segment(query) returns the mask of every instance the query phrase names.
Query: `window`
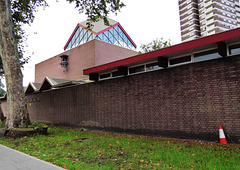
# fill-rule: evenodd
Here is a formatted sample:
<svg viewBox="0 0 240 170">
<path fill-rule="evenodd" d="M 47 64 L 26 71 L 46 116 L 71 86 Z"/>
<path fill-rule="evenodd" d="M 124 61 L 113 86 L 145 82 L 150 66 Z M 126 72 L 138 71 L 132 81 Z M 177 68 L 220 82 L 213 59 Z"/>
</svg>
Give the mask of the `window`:
<svg viewBox="0 0 240 170">
<path fill-rule="evenodd" d="M 212 7 L 211 5 L 207 7 L 204 9 L 208 9 Z"/>
<path fill-rule="evenodd" d="M 189 16 L 188 19 L 189 20 L 193 18 L 193 16 Z"/>
<path fill-rule="evenodd" d="M 189 31 L 193 30 L 193 27 L 191 27 L 190 26 Z"/>
<path fill-rule="evenodd" d="M 157 69 L 162 68 L 160 67 L 159 67 L 157 62 L 155 63 L 146 64 L 146 71 L 156 70 Z"/>
<path fill-rule="evenodd" d="M 174 65 L 182 63 L 191 62 L 191 55 L 187 56 L 178 58 L 170 59 L 170 65 Z"/>
<path fill-rule="evenodd" d="M 118 71 L 114 71 L 113 73 L 112 71 L 112 77 L 115 77 L 120 76 L 119 72 Z"/>
<path fill-rule="evenodd" d="M 240 52 L 240 44 L 235 45 L 229 46 L 229 53 L 232 54 L 239 54 Z"/>
<path fill-rule="evenodd" d="M 202 61 L 210 59 L 218 58 L 222 57 L 218 54 L 217 49 L 213 50 L 212 50 L 198 53 L 194 54 L 194 61 Z"/>
<path fill-rule="evenodd" d="M 192 32 L 188 34 L 190 35 L 188 36 L 193 36 L 194 34 L 194 32 Z"/>
<path fill-rule="evenodd" d="M 214 23 L 207 25 L 209 27 L 214 26 Z"/>
<path fill-rule="evenodd" d="M 111 77 L 111 73 L 104 73 L 106 74 L 102 74 L 98 77 L 100 77 L 100 79 L 104 79 L 109 78 Z"/>
<path fill-rule="evenodd" d="M 118 26 L 111 28 L 110 30 L 106 31 L 101 34 L 100 34 L 95 38 L 112 44 L 113 44 L 126 48 L 131 49 L 135 49 L 134 45 L 132 43 L 125 34 L 122 29 Z"/>
<path fill-rule="evenodd" d="M 140 72 L 144 72 L 145 70 L 145 69 L 144 65 L 140 65 L 142 66 L 138 66 L 129 68 L 129 74 L 132 74 Z"/>
<path fill-rule="evenodd" d="M 194 23 L 193 19 L 191 22 L 190 20 L 188 24 L 190 25 Z"/>
</svg>

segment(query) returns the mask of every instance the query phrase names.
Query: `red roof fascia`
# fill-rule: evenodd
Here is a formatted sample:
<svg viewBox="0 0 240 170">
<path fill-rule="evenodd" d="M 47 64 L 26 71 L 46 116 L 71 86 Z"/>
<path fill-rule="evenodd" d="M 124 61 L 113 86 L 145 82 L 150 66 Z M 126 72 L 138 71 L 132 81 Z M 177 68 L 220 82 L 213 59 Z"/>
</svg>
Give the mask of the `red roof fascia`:
<svg viewBox="0 0 240 170">
<path fill-rule="evenodd" d="M 104 32 L 114 27 L 119 26 L 124 33 L 135 47 L 136 48 L 138 47 L 136 45 L 127 33 L 121 25 L 120 23 L 117 23 L 115 24 L 114 25 L 103 30 L 97 33 L 96 35 L 99 35 Z"/>
<path fill-rule="evenodd" d="M 78 28 L 80 24 L 77 24 L 77 25 L 71 35 L 64 47 L 64 51 L 65 50 L 68 44 L 72 38 L 74 34 Z"/>
<path fill-rule="evenodd" d="M 115 23 L 117 24 L 112 25 L 114 26 L 108 27 L 105 29 L 95 34 L 98 35 L 99 35 L 104 32 L 109 30 L 114 27 L 118 25 L 120 23 Z"/>
<path fill-rule="evenodd" d="M 84 25 L 78 24 L 77 25 L 74 30 L 67 42 L 64 47 L 64 51 L 65 50 L 68 44 L 74 35 L 76 31 L 78 28 L 79 27 L 81 27 L 85 29 L 87 27 L 82 26 Z M 87 30 L 96 35 L 97 35 L 99 34 L 95 32 L 87 29 Z"/>
<path fill-rule="evenodd" d="M 134 46 L 136 48 L 138 47 L 136 45 L 127 33 L 124 29 L 120 24 L 120 22 L 118 25 L 122 30 L 131 42 Z"/>
<path fill-rule="evenodd" d="M 99 35 L 104 32 L 109 30 L 110 29 L 114 27 L 119 26 L 131 42 L 135 47 L 136 49 L 137 47 L 136 45 L 126 32 L 120 24 L 121 23 L 117 23 L 115 24 L 114 25 L 103 30 L 97 33 L 91 30 L 88 30 L 87 28 L 87 30 L 96 35 Z M 68 44 L 72 38 L 76 31 L 78 27 L 81 27 L 85 29 L 87 27 L 82 26 L 84 25 L 78 24 L 77 25 L 74 30 L 67 42 L 64 47 L 64 51 L 65 50 Z"/>
<path fill-rule="evenodd" d="M 220 33 L 205 37 L 194 40 L 179 44 L 168 47 L 154 51 L 135 56 L 120 60 L 109 63 L 94 67 L 83 70 L 84 75 L 96 72 L 102 71 L 108 69 L 133 63 L 161 56 L 190 49 L 210 44 L 226 40 L 233 38 L 240 37 L 240 27 L 236 29 Z"/>
</svg>

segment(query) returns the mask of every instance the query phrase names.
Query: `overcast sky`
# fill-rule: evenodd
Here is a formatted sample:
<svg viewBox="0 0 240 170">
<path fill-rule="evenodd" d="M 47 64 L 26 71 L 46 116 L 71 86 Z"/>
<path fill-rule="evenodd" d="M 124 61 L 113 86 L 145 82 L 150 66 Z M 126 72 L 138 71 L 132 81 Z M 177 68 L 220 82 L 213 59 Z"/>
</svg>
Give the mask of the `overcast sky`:
<svg viewBox="0 0 240 170">
<path fill-rule="evenodd" d="M 23 85 L 27 86 L 29 82 L 34 82 L 35 67 L 34 65 L 38 63 L 54 56 L 64 51 L 63 48 L 74 29 L 79 22 L 86 20 L 86 16 L 83 14 L 79 14 L 78 10 L 74 8 L 73 3 L 72 5 L 63 0 L 56 2 L 56 0 L 47 0 L 49 6 L 44 10 L 40 9 L 37 13 L 34 21 L 31 25 L 26 27 L 27 34 L 29 34 L 27 44 L 29 45 L 24 49 L 27 51 L 25 55 L 31 55 L 30 63 L 24 66 L 23 74 L 24 78 Z M 138 47 L 142 44 L 148 43 L 157 38 L 169 39 L 176 44 L 181 42 L 178 4 L 178 0 L 127 0 L 122 0 L 126 5 L 116 17 L 113 13 L 110 18 L 119 22 Z"/>
</svg>

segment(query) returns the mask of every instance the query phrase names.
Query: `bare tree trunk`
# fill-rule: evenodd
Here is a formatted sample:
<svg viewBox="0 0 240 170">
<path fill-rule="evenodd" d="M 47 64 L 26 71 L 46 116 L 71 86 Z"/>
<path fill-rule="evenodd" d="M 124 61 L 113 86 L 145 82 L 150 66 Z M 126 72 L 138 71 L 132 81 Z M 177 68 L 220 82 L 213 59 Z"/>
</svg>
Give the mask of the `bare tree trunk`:
<svg viewBox="0 0 240 170">
<path fill-rule="evenodd" d="M 0 0 L 0 54 L 2 58 L 5 78 L 6 79 L 7 95 L 7 117 L 6 126 L 7 128 L 16 127 L 20 125 L 29 125 L 30 122 L 25 99 L 24 90 L 22 84 L 22 73 L 20 67 L 19 57 L 16 40 L 14 36 L 13 29 L 13 24 L 10 5 L 10 0 Z"/>
<path fill-rule="evenodd" d="M 1 102 L 0 104 L 0 122 L 3 122 L 5 119 L 1 106 Z"/>
</svg>

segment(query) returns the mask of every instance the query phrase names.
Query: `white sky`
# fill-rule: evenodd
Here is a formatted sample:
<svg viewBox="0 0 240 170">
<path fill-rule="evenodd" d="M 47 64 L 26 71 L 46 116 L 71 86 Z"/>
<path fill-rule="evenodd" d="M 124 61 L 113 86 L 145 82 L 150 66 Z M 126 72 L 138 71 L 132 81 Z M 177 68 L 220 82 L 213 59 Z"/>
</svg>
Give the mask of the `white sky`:
<svg viewBox="0 0 240 170">
<path fill-rule="evenodd" d="M 35 67 L 34 65 L 38 63 L 54 56 L 64 51 L 63 48 L 74 29 L 79 22 L 86 20 L 86 16 L 83 14 L 79 14 L 78 10 L 74 8 L 74 4 L 70 4 L 63 0 L 56 2 L 56 0 L 48 0 L 49 7 L 44 10 L 40 9 L 36 14 L 36 17 L 31 26 L 27 26 L 26 31 L 29 34 L 27 42 L 28 46 L 24 49 L 27 51 L 26 55 L 31 55 L 30 62 L 24 66 L 23 74 L 24 76 L 23 85 L 27 86 L 29 82 L 34 82 Z M 113 13 L 110 18 L 119 22 L 138 47 L 142 44 L 148 43 L 157 38 L 171 39 L 174 44 L 181 42 L 180 27 L 178 4 L 178 0 L 122 0 L 126 5 L 116 17 Z"/>
</svg>

